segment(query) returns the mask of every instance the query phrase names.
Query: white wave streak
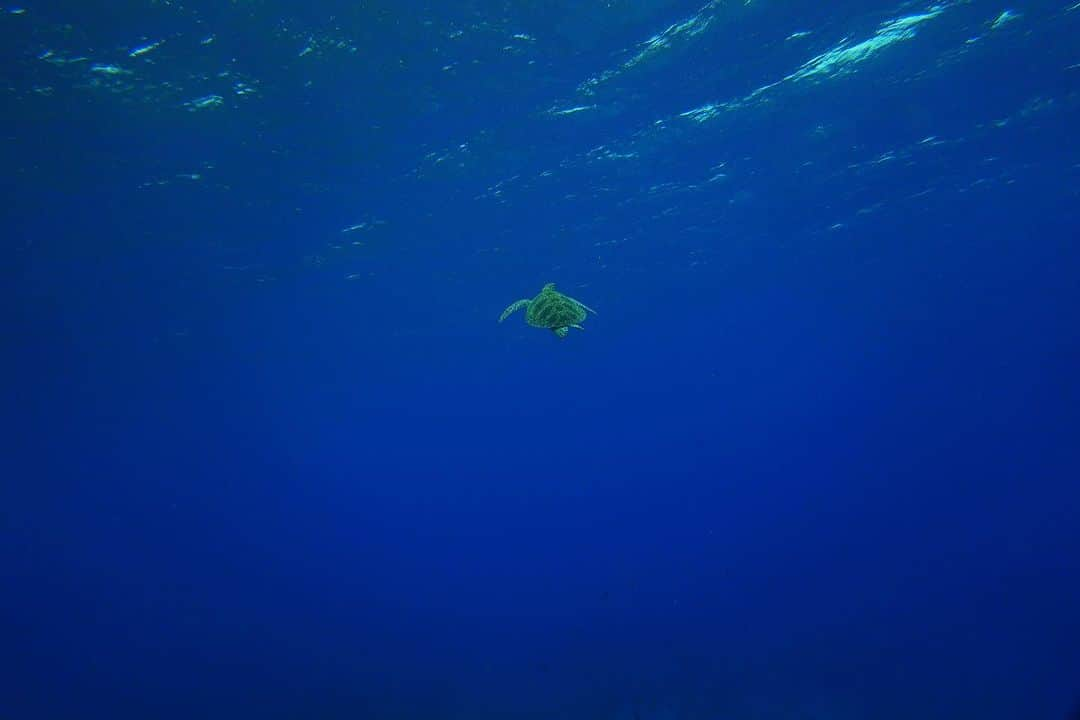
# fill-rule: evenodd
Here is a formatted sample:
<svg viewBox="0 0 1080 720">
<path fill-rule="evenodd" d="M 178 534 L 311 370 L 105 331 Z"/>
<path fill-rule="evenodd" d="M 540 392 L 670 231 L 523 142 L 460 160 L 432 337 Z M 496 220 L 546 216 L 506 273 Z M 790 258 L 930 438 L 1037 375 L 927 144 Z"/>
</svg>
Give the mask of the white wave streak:
<svg viewBox="0 0 1080 720">
<path fill-rule="evenodd" d="M 699 35 L 709 27 L 715 18 L 715 12 L 721 4 L 721 0 L 711 0 L 692 16 L 680 22 L 673 24 L 642 43 L 640 50 L 629 59 L 616 68 L 608 70 L 583 82 L 578 89 L 583 94 L 592 94 L 599 85 L 646 61 L 655 55 L 670 48 L 678 42 Z"/>
<path fill-rule="evenodd" d="M 853 45 L 845 37 L 836 47 L 809 60 L 797 70 L 781 79 L 758 88 L 743 98 L 720 103 L 710 103 L 682 113 L 679 115 L 699 122 L 706 122 L 726 111 L 742 107 L 755 101 L 772 89 L 783 84 L 797 82 L 816 77 L 836 77 L 852 73 L 856 65 L 861 64 L 891 45 L 914 37 L 918 26 L 942 14 L 948 6 L 935 4 L 922 13 L 903 17 L 883 23 L 872 37 Z"/>
<path fill-rule="evenodd" d="M 873 37 L 854 45 L 849 46 L 846 39 L 835 48 L 812 59 L 806 63 L 796 72 L 783 79 L 796 81 L 818 75 L 835 76 L 845 74 L 852 71 L 852 66 L 862 63 L 888 46 L 914 37 L 917 26 L 938 16 L 946 9 L 943 5 L 930 7 L 925 13 L 904 17 L 882 24 Z"/>
</svg>

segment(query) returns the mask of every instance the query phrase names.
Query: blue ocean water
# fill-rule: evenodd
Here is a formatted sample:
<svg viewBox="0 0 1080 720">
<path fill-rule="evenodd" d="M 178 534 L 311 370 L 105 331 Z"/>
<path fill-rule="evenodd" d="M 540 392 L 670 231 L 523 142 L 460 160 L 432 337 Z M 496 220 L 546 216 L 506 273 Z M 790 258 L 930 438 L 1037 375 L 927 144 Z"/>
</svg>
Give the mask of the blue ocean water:
<svg viewBox="0 0 1080 720">
<path fill-rule="evenodd" d="M 832 3 L 704 0 L 235 1 L 131 0 L 102 4 L 65 1 L 0 6 L 5 314 L 0 501 L 0 718 L 282 718 L 647 720 L 1066 719 L 1080 708 L 1080 9 L 1069 0 Z M 500 311 L 549 283 L 597 311 L 564 339 Z"/>
</svg>

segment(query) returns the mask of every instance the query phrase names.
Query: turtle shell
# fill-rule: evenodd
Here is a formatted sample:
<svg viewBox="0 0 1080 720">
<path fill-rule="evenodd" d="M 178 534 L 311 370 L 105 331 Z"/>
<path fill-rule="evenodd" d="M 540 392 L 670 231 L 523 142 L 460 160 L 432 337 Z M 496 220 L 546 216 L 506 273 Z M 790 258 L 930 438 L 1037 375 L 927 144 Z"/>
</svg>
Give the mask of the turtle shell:
<svg viewBox="0 0 1080 720">
<path fill-rule="evenodd" d="M 554 290 L 550 286 L 546 286 L 528 305 L 526 320 L 528 324 L 537 327 L 553 329 L 564 328 L 581 323 L 586 317 L 586 310 L 580 303 Z"/>
</svg>

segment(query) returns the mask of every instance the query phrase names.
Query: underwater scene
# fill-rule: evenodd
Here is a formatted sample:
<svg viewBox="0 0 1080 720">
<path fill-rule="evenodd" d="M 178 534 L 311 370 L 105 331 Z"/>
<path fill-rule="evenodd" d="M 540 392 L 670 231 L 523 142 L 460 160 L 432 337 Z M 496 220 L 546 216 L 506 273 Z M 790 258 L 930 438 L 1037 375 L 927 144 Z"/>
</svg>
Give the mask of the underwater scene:
<svg viewBox="0 0 1080 720">
<path fill-rule="evenodd" d="M 1073 0 L 785 0 L 117 0 L 0 2 L 3 328 L 0 464 L 0 675 L 0 720 L 1080 720 L 1080 4 Z"/>
</svg>

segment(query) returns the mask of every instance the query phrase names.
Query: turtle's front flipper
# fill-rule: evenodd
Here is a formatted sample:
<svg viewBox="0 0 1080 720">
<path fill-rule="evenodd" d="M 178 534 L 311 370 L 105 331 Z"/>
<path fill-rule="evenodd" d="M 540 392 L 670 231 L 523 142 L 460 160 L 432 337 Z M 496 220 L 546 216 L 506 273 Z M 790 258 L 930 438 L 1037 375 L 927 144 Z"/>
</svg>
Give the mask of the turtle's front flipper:
<svg viewBox="0 0 1080 720">
<path fill-rule="evenodd" d="M 582 308 L 591 313 L 596 314 L 597 314 L 596 311 L 580 302 L 581 301 L 574 300 L 575 303 Z"/>
<path fill-rule="evenodd" d="M 530 301 L 529 299 L 522 299 L 513 303 L 503 311 L 499 318 L 500 323 L 512 314 L 523 307 L 527 306 Z"/>
<path fill-rule="evenodd" d="M 584 331 L 584 328 L 579 324 L 573 324 L 568 327 L 571 327 L 579 330 Z"/>
</svg>

